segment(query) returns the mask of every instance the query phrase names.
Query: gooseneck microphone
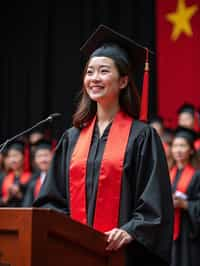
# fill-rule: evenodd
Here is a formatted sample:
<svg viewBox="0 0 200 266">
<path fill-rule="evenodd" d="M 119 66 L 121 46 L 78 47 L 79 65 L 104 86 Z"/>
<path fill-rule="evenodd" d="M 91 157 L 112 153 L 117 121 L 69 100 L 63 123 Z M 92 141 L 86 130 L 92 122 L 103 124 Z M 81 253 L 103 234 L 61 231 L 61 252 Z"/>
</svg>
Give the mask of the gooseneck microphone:
<svg viewBox="0 0 200 266">
<path fill-rule="evenodd" d="M 4 148 L 5 148 L 7 144 L 20 137 L 28 133 L 34 129 L 47 122 L 51 122 L 56 118 L 62 115 L 63 114 L 58 113 L 54 113 L 50 115 L 45 119 L 40 121 L 33 126 L 25 130 L 9 139 L 6 140 L 6 141 L 1 144 L 0 145 L 0 152 L 2 152 Z"/>
</svg>

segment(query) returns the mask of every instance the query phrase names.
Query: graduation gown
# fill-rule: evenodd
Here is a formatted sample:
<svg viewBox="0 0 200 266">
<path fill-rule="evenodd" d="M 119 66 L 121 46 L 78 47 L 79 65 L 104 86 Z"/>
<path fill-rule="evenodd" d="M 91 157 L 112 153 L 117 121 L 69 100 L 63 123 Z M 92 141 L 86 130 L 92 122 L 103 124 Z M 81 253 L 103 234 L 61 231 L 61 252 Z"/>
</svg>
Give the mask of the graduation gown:
<svg viewBox="0 0 200 266">
<path fill-rule="evenodd" d="M 188 210 L 181 210 L 181 214 L 180 233 L 179 238 L 173 242 L 172 255 L 172 266 L 199 266 L 200 262 L 200 171 L 196 171 L 192 178 L 190 183 L 187 189 Z M 178 181 L 181 175 L 181 171 L 177 171 L 174 183 L 172 185 L 172 191 L 175 192 Z"/>
<path fill-rule="evenodd" d="M 171 248 L 173 232 L 173 207 L 171 193 L 171 188 L 167 165 L 161 141 L 159 137 L 154 129 L 138 121 L 134 121 L 132 124 L 125 155 L 122 179 L 120 201 L 120 206 L 118 222 L 118 227 L 126 231 L 136 239 L 126 246 L 127 256 L 127 266 L 145 265 L 148 261 L 148 265 L 159 266 L 169 265 L 171 256 Z M 73 127 L 65 132 L 57 146 L 52 163 L 39 195 L 39 196 L 32 206 L 52 208 L 70 215 L 69 196 L 69 168 L 72 152 L 80 133 L 79 129 Z M 110 124 L 105 130 L 101 138 L 99 138 L 97 125 L 94 131 L 87 163 L 86 189 L 87 209 L 87 218 L 89 226 L 93 226 L 94 213 L 95 207 L 97 188 L 100 165 L 105 145 L 110 128 Z"/>
<path fill-rule="evenodd" d="M 2 198 L 2 193 L 0 188 L 0 207 L 4 207 L 5 205 Z M 1 189 L 3 180 L 5 173 L 4 175 L 1 171 L 0 176 L 0 187 Z"/>
<path fill-rule="evenodd" d="M 35 173 L 32 177 L 31 180 L 28 185 L 26 193 L 24 197 L 24 199 L 22 203 L 22 207 L 32 207 L 34 201 L 37 197 L 41 188 L 43 181 L 45 178 L 45 174 L 38 172 L 39 173 Z M 39 185 L 38 183 L 39 180 Z"/>
</svg>

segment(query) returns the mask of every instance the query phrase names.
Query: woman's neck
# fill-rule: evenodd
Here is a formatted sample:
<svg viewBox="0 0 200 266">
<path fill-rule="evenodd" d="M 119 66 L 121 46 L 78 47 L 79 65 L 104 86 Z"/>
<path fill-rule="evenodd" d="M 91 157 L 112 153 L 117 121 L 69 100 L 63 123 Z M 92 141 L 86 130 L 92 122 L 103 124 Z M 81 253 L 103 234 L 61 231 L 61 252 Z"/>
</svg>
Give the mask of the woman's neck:
<svg viewBox="0 0 200 266">
<path fill-rule="evenodd" d="M 103 105 L 97 104 L 97 118 L 99 123 L 108 123 L 106 122 L 110 123 L 113 119 L 116 114 L 119 110 L 120 108 L 119 104 L 102 106 Z"/>
<path fill-rule="evenodd" d="M 178 169 L 180 169 L 180 170 L 184 168 L 189 162 L 188 160 L 186 161 L 181 161 L 176 163 Z"/>
</svg>

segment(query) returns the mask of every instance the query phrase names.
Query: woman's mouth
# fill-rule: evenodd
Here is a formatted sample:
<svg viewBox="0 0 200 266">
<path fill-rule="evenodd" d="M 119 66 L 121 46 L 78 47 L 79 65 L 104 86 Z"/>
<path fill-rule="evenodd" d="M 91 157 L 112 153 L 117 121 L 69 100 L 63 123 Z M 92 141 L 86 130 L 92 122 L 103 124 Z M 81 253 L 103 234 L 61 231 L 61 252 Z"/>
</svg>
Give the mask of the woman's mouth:
<svg viewBox="0 0 200 266">
<path fill-rule="evenodd" d="M 103 86 L 94 86 L 90 87 L 91 91 L 95 93 L 98 92 L 102 91 L 104 88 Z"/>
</svg>

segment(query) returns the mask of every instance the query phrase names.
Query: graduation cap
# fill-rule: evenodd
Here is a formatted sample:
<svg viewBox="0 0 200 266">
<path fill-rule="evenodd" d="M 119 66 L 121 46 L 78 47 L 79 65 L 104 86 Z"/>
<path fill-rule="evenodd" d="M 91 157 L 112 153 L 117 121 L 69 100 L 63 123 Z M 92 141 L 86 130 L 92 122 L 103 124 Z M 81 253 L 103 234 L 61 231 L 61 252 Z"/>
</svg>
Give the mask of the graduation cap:
<svg viewBox="0 0 200 266">
<path fill-rule="evenodd" d="M 14 142 L 13 142 L 9 144 L 8 143 L 7 150 L 7 151 L 12 150 L 16 150 L 24 154 L 25 150 L 25 143 L 23 141 L 19 140 L 18 140 Z"/>
<path fill-rule="evenodd" d="M 47 149 L 51 151 L 52 149 L 52 142 L 48 140 L 44 139 L 42 139 L 32 145 L 34 146 L 34 152 L 35 152 L 42 149 Z"/>
<path fill-rule="evenodd" d="M 107 26 L 103 25 L 99 25 L 95 31 L 88 39 L 83 45 L 80 49 L 83 54 L 89 58 L 96 56 L 103 56 L 108 57 L 115 60 L 117 58 L 122 60 L 126 63 L 130 65 L 133 70 L 137 69 L 139 66 L 143 65 L 145 66 L 144 71 L 143 85 L 141 101 L 140 119 L 145 121 L 147 120 L 148 102 L 148 98 L 149 68 L 149 53 L 149 49 L 139 44 L 133 40 L 115 31 Z"/>
<path fill-rule="evenodd" d="M 174 132 L 174 138 L 179 137 L 181 137 L 185 139 L 192 145 L 193 145 L 195 141 L 198 137 L 197 133 L 194 130 L 180 126 L 179 127 L 178 126 Z"/>
<path fill-rule="evenodd" d="M 195 110 L 195 109 L 194 105 L 188 103 L 184 103 L 184 104 L 180 106 L 178 110 L 178 114 L 185 113 L 189 113 L 194 116 Z"/>
</svg>

